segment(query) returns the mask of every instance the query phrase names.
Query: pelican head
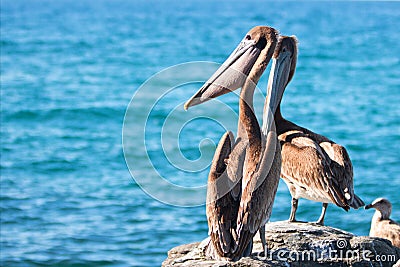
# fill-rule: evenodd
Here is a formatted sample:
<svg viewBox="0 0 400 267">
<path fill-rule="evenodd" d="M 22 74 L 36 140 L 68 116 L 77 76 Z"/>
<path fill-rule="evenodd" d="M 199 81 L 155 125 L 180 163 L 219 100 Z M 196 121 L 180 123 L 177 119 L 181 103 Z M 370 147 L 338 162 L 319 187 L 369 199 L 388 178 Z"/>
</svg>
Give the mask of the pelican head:
<svg viewBox="0 0 400 267">
<path fill-rule="evenodd" d="M 378 198 L 375 200 L 370 204 L 365 206 L 365 209 L 369 209 L 374 208 L 381 213 L 381 215 L 382 219 L 388 219 L 390 216 L 392 209 L 392 205 L 389 200 L 388 200 L 384 198 Z"/>
<path fill-rule="evenodd" d="M 212 76 L 184 105 L 185 110 L 192 106 L 200 104 L 211 99 L 230 92 L 242 87 L 253 66 L 260 64 L 265 69 L 268 64 L 276 45 L 278 33 L 275 29 L 265 26 L 257 26 L 250 30 L 245 36 L 238 46 L 222 65 Z"/>
<path fill-rule="evenodd" d="M 282 70 L 289 70 L 288 75 L 287 81 L 285 85 L 290 82 L 294 75 L 297 63 L 297 44 L 298 42 L 296 36 L 292 35 L 294 36 L 281 36 L 274 52 L 273 59 L 275 61 L 277 61 L 278 65 L 286 65 L 284 69 Z"/>
<path fill-rule="evenodd" d="M 267 127 L 268 128 L 277 109 L 280 104 L 283 94 L 287 85 L 293 77 L 296 68 L 297 60 L 297 40 L 295 36 L 281 36 L 274 52 L 272 65 L 268 80 L 267 95 L 266 102 L 264 106 L 263 119 L 263 131 L 267 131 Z"/>
</svg>

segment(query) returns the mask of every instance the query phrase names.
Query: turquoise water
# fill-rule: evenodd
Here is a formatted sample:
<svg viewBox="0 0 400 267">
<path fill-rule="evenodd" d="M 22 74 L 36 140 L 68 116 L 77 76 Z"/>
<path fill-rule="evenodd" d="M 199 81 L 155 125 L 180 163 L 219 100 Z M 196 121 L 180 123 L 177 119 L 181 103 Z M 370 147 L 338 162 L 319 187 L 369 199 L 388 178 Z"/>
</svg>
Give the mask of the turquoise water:
<svg viewBox="0 0 400 267">
<path fill-rule="evenodd" d="M 28 1 L 1 1 L 1 266 L 158 266 L 165 259 L 167 250 L 177 245 L 201 240 L 208 235 L 204 206 L 184 208 L 165 204 L 144 193 L 131 177 L 125 162 L 122 144 L 122 129 L 126 107 L 139 86 L 151 76 L 169 66 L 190 61 L 208 61 L 223 62 L 247 31 L 255 25 L 270 25 L 289 35 L 294 34 L 299 38 L 299 55 L 297 71 L 284 96 L 282 110 L 288 119 L 324 135 L 347 147 L 354 166 L 356 193 L 368 203 L 379 196 L 387 197 L 393 204 L 393 218 L 400 220 L 400 159 L 400 53 L 399 38 L 400 4 L 395 2 L 353 2 L 347 3 L 285 2 L 281 3 L 188 1 L 184 3 L 165 1 Z M 182 186 L 204 184 L 208 170 L 188 172 L 171 165 L 163 155 L 160 145 L 160 129 L 171 108 L 182 103 L 198 88 L 197 84 L 166 97 L 152 112 L 146 130 L 148 153 L 155 167 L 166 179 Z M 183 155 L 193 161 L 200 156 L 198 145 L 205 136 L 215 143 L 223 133 L 223 127 L 206 119 L 198 119 L 182 130 L 178 141 Z M 325 224 L 363 235 L 368 234 L 372 211 L 361 210 L 346 212 L 336 207 L 329 206 Z M 286 186 L 281 182 L 271 218 L 275 221 L 287 219 L 290 211 L 290 197 Z M 298 212 L 298 219 L 317 220 L 321 205 L 301 199 Z M 137 171 L 144 176 L 151 172 L 144 163 L 146 156 L 127 149 L 128 158 L 134 160 Z M 208 141 L 203 145 L 204 158 L 212 159 L 213 143 Z M 204 108 L 176 114 L 177 119 L 191 112 L 202 114 Z M 223 99 L 236 109 L 236 100 L 228 96 Z M 174 142 L 170 145 L 171 155 L 179 153 Z M 260 88 L 265 92 L 266 76 L 260 82 Z M 209 113 L 219 114 L 219 109 L 207 109 Z M 230 118 L 229 127 L 235 128 L 234 118 Z M 153 104 L 142 99 L 142 105 Z M 130 129 L 133 138 L 137 128 Z"/>
</svg>

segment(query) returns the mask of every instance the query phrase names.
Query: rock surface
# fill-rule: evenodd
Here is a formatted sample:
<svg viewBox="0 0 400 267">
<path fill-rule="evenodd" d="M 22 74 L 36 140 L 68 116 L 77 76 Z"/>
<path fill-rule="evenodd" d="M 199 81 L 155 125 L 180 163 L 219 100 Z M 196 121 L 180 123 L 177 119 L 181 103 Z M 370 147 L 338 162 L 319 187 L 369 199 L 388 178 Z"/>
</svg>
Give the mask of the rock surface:
<svg viewBox="0 0 400 267">
<path fill-rule="evenodd" d="M 209 238 L 201 242 L 178 246 L 172 249 L 168 253 L 168 258 L 163 262 L 162 266 L 177 266 L 181 267 L 188 266 L 212 266 L 216 267 L 229 266 L 241 267 L 248 266 L 321 266 L 400 266 L 400 248 L 392 246 L 391 242 L 385 239 L 362 236 L 356 236 L 348 232 L 333 228 L 324 226 L 320 226 L 312 223 L 298 223 L 274 222 L 266 225 L 266 236 L 268 251 L 266 257 L 262 254 L 262 246 L 257 234 L 254 240 L 254 245 L 251 257 L 246 257 L 236 262 L 224 261 L 214 261 L 205 257 L 204 251 L 209 242 Z"/>
</svg>

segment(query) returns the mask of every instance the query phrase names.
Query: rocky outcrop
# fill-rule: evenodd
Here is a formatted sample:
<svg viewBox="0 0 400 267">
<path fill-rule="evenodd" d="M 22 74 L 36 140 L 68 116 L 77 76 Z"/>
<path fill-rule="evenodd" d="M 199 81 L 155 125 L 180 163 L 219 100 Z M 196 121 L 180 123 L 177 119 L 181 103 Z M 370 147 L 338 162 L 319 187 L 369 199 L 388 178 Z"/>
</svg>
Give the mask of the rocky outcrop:
<svg viewBox="0 0 400 267">
<path fill-rule="evenodd" d="M 226 261 L 216 261 L 206 258 L 204 254 L 205 248 L 208 246 L 209 238 L 201 242 L 178 246 L 172 249 L 168 253 L 168 258 L 164 261 L 162 266 L 177 266 L 181 267 L 186 266 L 216 266 L 220 267 L 225 266 L 293 266 L 358 266 L 362 267 L 367 266 L 400 266 L 400 248 L 392 246 L 391 242 L 385 239 L 362 236 L 356 236 L 350 233 L 337 229 L 331 227 L 321 226 L 311 223 L 299 223 L 276 222 L 267 224 L 266 229 L 266 237 L 268 249 L 267 255 L 264 255 L 258 235 L 255 237 L 253 251 L 251 257 L 246 257 L 236 262 Z"/>
</svg>

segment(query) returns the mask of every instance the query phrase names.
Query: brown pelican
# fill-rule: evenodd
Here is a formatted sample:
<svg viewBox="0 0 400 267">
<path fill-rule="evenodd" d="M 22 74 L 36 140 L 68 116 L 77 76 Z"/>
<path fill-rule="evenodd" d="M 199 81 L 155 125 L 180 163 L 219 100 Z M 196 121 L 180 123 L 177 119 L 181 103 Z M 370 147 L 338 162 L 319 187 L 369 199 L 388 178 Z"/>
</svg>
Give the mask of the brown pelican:
<svg viewBox="0 0 400 267">
<path fill-rule="evenodd" d="M 353 174 L 352 165 L 348 153 L 344 147 L 335 143 L 324 136 L 315 133 L 305 128 L 299 126 L 287 120 L 282 117 L 279 104 L 274 117 L 281 146 L 282 152 L 282 165 L 281 176 L 286 183 L 292 196 L 292 207 L 289 221 L 294 223 L 299 198 L 303 198 L 323 203 L 322 213 L 317 223 L 323 225 L 326 211 L 328 203 L 333 203 L 347 211 L 351 207 L 356 209 L 364 205 L 363 201 L 354 193 L 353 184 Z M 276 48 L 273 58 L 273 63 L 270 74 L 268 83 L 268 87 L 272 87 L 273 91 L 283 92 L 293 76 L 295 71 L 297 59 L 297 39 L 293 36 L 291 37 L 282 37 Z"/>
<path fill-rule="evenodd" d="M 370 204 L 366 206 L 365 205 L 365 209 L 375 208 L 376 210 L 374 215 L 372 219 L 370 233 L 369 235 L 372 237 L 378 237 L 387 239 L 391 241 L 394 246 L 400 247 L 400 224 L 391 219 L 390 218 L 392 207 L 391 203 L 387 199 L 379 198 L 375 200 Z"/>
<path fill-rule="evenodd" d="M 277 42 L 277 31 L 272 28 L 258 26 L 249 31 L 244 39 L 226 61 L 196 94 L 185 104 L 185 108 L 199 104 L 210 99 L 242 87 L 239 103 L 239 117 L 238 138 L 232 149 L 233 135 L 229 132 L 222 137 L 215 154 L 209 175 L 206 211 L 212 244 L 219 257 L 227 257 L 231 259 L 238 259 L 251 253 L 253 237 L 259 229 L 265 249 L 264 225 L 269 219 L 279 180 L 281 158 L 280 157 L 280 146 L 276 136 L 268 129 L 262 133 L 253 111 L 253 95 L 256 84 L 270 61 Z M 269 105 L 268 109 L 275 110 L 279 102 L 278 98 L 274 97 L 275 101 L 267 101 Z M 270 91 L 269 98 L 278 94 Z M 220 182 L 221 179 L 228 182 Z M 231 185 L 238 182 L 236 186 Z M 223 162 L 227 163 L 226 168 Z"/>
</svg>

